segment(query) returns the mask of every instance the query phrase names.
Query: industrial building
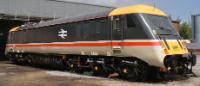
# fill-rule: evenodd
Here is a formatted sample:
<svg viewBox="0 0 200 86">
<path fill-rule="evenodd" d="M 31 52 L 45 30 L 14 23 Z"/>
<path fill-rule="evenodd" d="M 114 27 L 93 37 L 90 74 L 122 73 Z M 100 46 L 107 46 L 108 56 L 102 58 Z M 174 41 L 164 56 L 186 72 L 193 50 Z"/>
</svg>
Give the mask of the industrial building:
<svg viewBox="0 0 200 86">
<path fill-rule="evenodd" d="M 200 31 L 200 14 L 196 14 L 191 16 L 192 22 L 192 42 L 193 43 L 189 44 L 188 48 L 189 46 L 189 50 L 190 49 L 196 54 L 200 54 L 199 51 L 200 53 L 200 33 L 199 35 Z"/>
</svg>

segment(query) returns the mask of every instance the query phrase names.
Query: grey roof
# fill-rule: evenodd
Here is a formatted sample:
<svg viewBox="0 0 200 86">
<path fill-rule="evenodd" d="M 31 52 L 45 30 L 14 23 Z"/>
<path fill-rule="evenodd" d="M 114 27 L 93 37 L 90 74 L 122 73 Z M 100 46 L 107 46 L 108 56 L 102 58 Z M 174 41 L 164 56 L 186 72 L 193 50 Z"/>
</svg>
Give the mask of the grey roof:
<svg viewBox="0 0 200 86">
<path fill-rule="evenodd" d="M 30 21 L 37 20 L 37 21 L 49 19 L 62 18 L 70 17 L 75 16 L 79 16 L 77 15 L 82 14 L 84 15 L 92 13 L 105 11 L 111 9 L 113 9 L 113 7 L 97 5 L 90 4 L 78 2 L 72 0 L 68 1 L 60 0 L 0 0 L 0 19 L 19 20 L 26 21 Z"/>
<path fill-rule="evenodd" d="M 47 0 L 50 1 L 61 2 L 66 3 L 79 4 L 89 5 L 94 6 L 101 7 L 112 8 L 116 8 L 116 6 L 112 6 L 104 5 L 100 4 L 102 5 L 93 4 L 81 2 L 75 2 L 64 0 Z"/>
<path fill-rule="evenodd" d="M 54 25 L 59 24 L 72 22 L 76 22 L 86 20 L 92 19 L 96 18 L 107 17 L 110 11 L 113 11 L 110 9 L 108 10 L 103 12 L 93 13 L 89 13 L 91 14 L 77 16 L 66 18 L 52 20 L 44 22 L 42 22 L 36 25 L 35 27 L 42 27 Z"/>
</svg>

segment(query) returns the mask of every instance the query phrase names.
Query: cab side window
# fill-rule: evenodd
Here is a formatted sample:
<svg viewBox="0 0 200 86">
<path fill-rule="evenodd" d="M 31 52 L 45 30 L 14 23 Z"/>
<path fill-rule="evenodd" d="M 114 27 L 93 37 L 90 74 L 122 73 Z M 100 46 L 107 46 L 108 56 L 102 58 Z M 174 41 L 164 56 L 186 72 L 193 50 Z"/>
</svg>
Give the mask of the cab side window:
<svg viewBox="0 0 200 86">
<path fill-rule="evenodd" d="M 125 23 L 126 21 L 126 27 L 124 31 L 124 38 L 127 39 L 147 39 L 148 38 L 143 27 L 142 26 L 142 25 L 139 20 L 138 16 L 136 15 L 130 14 L 132 15 L 126 15 L 125 19 L 126 19 Z"/>
<path fill-rule="evenodd" d="M 136 28 L 136 24 L 135 24 L 134 20 L 133 20 L 131 15 L 127 15 L 126 20 L 127 18 L 127 28 Z"/>
</svg>

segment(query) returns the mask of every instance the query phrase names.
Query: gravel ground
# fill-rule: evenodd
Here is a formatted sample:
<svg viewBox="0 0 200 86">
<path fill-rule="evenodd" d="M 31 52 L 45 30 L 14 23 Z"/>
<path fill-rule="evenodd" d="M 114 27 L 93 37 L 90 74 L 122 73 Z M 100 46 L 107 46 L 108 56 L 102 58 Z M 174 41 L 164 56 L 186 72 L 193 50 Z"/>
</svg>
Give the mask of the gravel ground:
<svg viewBox="0 0 200 86">
<path fill-rule="evenodd" d="M 128 82 L 128 81 L 112 79 L 104 78 L 89 76 L 79 75 L 61 71 L 54 71 L 36 68 L 24 66 L 14 65 L 15 64 L 10 64 L 10 62 L 0 62 L 0 86 L 200 86 L 200 62 L 200 56 L 198 56 L 198 60 L 197 64 L 194 68 L 194 72 L 197 76 L 198 77 L 193 77 L 186 79 L 177 80 L 173 80 L 157 82 Z"/>
</svg>

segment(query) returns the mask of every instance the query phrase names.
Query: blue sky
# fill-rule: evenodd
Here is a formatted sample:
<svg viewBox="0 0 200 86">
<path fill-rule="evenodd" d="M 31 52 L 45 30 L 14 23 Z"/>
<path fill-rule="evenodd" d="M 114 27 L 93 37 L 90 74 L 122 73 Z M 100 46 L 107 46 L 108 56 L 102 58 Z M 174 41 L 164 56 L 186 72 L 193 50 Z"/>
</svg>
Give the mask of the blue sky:
<svg viewBox="0 0 200 86">
<path fill-rule="evenodd" d="M 154 3 L 156 7 L 164 11 L 168 14 L 172 16 L 172 19 L 176 19 L 179 18 L 183 21 L 185 21 L 189 22 L 191 19 L 191 15 L 193 14 L 197 14 L 199 13 L 200 15 L 200 0 L 68 0 L 66 1 L 71 1 L 87 3 L 94 4 L 110 6 L 124 6 L 138 4 L 147 4 L 154 5 Z"/>
<path fill-rule="evenodd" d="M 190 21 L 191 19 L 191 15 L 200 13 L 200 0 L 140 0 L 140 4 L 141 2 L 145 3 L 149 3 L 153 4 L 152 3 L 156 5 L 156 7 L 157 7 L 163 10 L 167 13 L 172 16 L 173 19 L 175 19 L 179 18 L 184 21 Z"/>
</svg>

